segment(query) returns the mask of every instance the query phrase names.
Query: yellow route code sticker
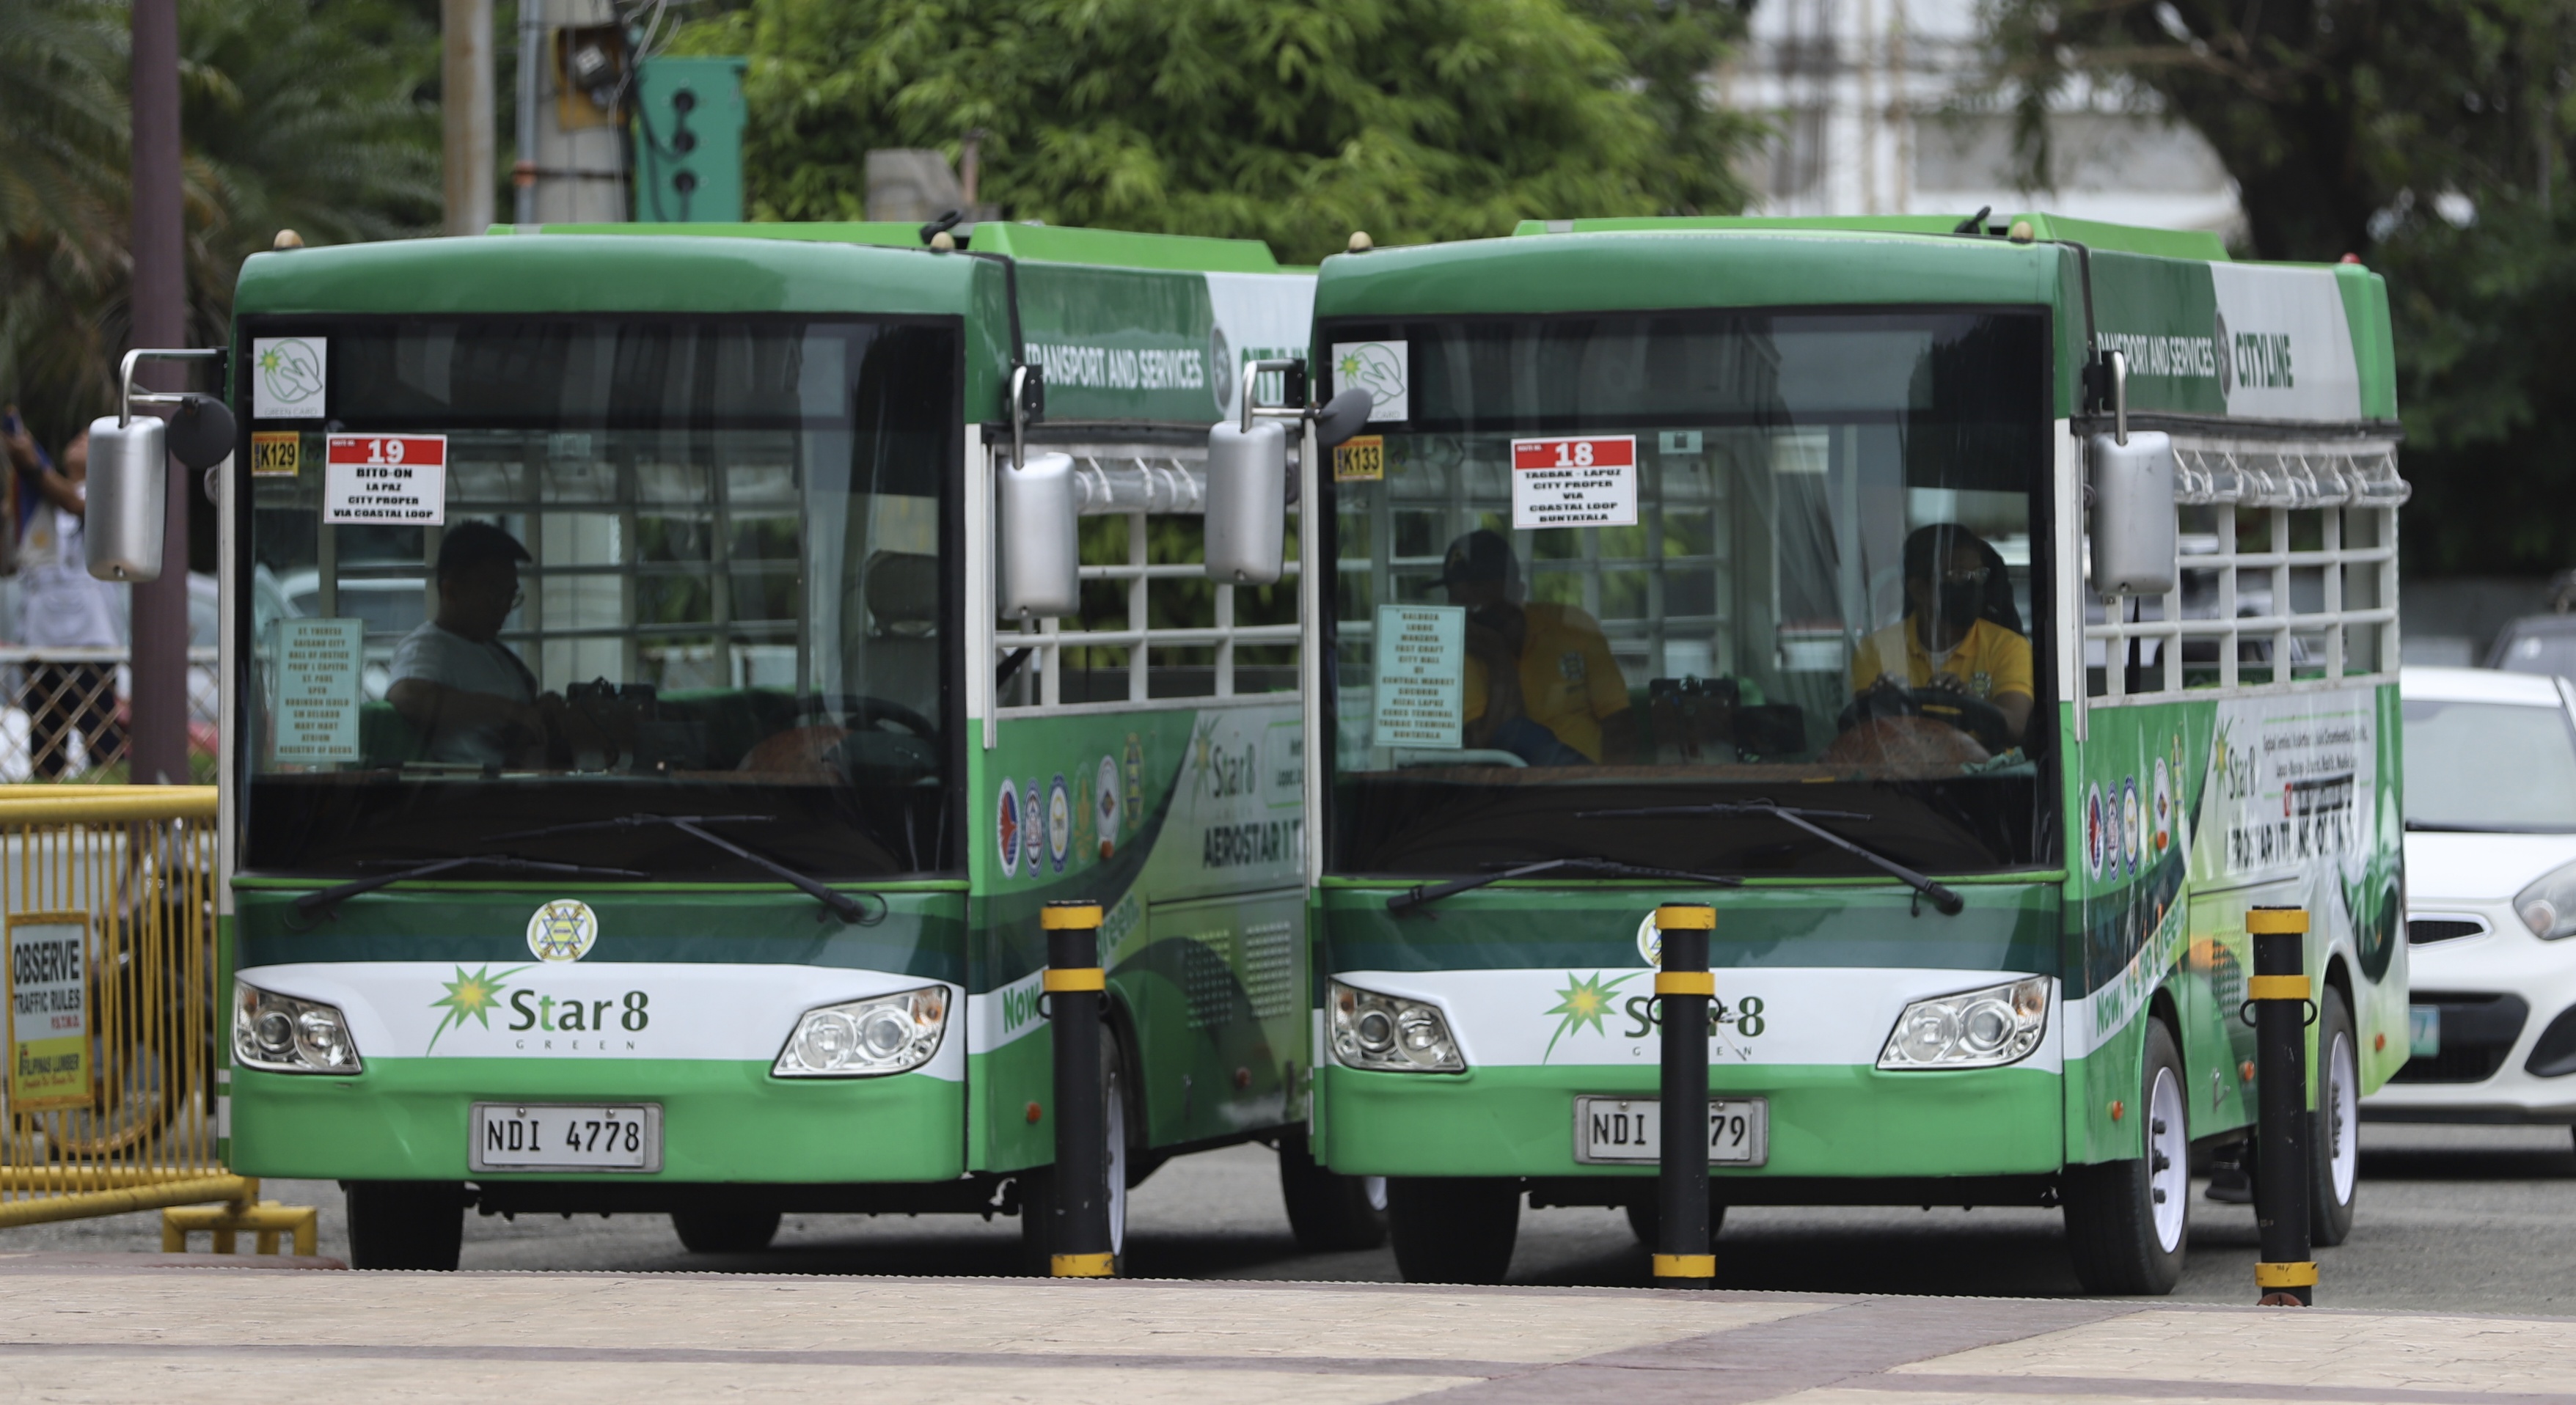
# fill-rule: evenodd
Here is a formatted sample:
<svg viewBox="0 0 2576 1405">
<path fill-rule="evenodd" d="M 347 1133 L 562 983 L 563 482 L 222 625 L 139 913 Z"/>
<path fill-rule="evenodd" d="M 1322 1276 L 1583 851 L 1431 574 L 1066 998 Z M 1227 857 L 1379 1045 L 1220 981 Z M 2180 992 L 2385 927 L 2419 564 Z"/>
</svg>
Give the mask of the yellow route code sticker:
<svg viewBox="0 0 2576 1405">
<path fill-rule="evenodd" d="M 296 476 L 300 469 L 301 433 L 293 431 L 277 432 L 255 432 L 252 436 L 252 472 L 254 476 Z"/>
<path fill-rule="evenodd" d="M 1355 436 L 1333 449 L 1334 481 L 1339 482 L 1382 481 L 1384 477 L 1384 441 L 1382 435 Z"/>
</svg>

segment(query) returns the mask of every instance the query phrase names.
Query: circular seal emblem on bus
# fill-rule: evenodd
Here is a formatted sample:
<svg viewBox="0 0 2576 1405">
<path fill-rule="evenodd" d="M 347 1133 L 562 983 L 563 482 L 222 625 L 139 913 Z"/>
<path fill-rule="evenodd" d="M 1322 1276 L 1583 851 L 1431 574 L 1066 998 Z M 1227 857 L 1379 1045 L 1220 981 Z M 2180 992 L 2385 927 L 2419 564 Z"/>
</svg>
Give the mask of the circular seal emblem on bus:
<svg viewBox="0 0 2576 1405">
<path fill-rule="evenodd" d="M 2121 850 L 2125 863 L 2125 871 L 2133 877 L 2138 870 L 2144 841 L 2142 810 L 2135 778 L 2124 778 L 2122 785 L 2121 812 Z"/>
<path fill-rule="evenodd" d="M 1660 930 L 1655 922 L 1656 910 L 1650 907 L 1637 928 L 1636 943 L 1640 956 L 1648 967 L 1660 967 Z"/>
<path fill-rule="evenodd" d="M 1023 819 L 1016 783 L 1006 778 L 1002 783 L 997 802 L 996 816 L 999 864 L 1003 877 L 1016 877 L 1023 832 Z"/>
<path fill-rule="evenodd" d="M 542 961 L 556 963 L 578 961 L 592 949 L 597 938 L 598 926 L 594 911 L 585 903 L 575 898 L 547 902 L 532 915 L 527 928 L 526 939 L 530 952 Z"/>
<path fill-rule="evenodd" d="M 1046 844 L 1053 871 L 1059 873 L 1064 870 L 1070 846 L 1073 817 L 1073 803 L 1065 776 L 1058 772 L 1053 778 L 1049 789 L 1046 813 Z"/>
<path fill-rule="evenodd" d="M 1096 822 L 1100 846 L 1100 855 L 1104 860 L 1111 857 L 1120 834 L 1124 810 L 1118 765 L 1114 758 L 1104 755 L 1096 767 Z"/>
<path fill-rule="evenodd" d="M 2088 877 L 2098 880 L 2102 878 L 2108 838 L 2107 819 L 2100 785 L 2096 782 L 2089 787 L 2084 814 L 2085 838 L 2085 860 Z"/>
</svg>

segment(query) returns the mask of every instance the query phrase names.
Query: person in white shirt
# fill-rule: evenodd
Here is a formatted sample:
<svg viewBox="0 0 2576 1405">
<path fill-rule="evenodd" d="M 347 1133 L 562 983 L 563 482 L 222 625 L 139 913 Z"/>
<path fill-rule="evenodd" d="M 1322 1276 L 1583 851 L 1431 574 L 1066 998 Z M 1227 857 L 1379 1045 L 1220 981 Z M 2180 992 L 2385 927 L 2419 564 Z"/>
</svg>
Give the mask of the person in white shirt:
<svg viewBox="0 0 2576 1405">
<path fill-rule="evenodd" d="M 88 436 L 85 428 L 64 447 L 60 473 L 45 463 L 22 428 L 8 435 L 9 459 L 35 488 L 19 538 L 20 642 L 35 648 L 113 648 L 120 645 L 117 588 L 88 574 L 84 530 Z M 29 716 L 31 767 L 37 778 L 57 778 L 70 767 L 69 735 L 76 728 L 81 734 L 90 767 L 103 766 L 123 749 L 117 721 L 113 663 L 33 662 L 25 667 L 22 702 Z"/>
<path fill-rule="evenodd" d="M 428 760 L 496 766 L 543 765 L 548 743 L 562 715 L 561 697 L 541 692 L 529 667 L 496 636 L 521 599 L 518 564 L 531 558 L 526 549 L 498 525 L 468 521 L 445 531 L 436 563 L 438 614 L 403 637 L 393 656 L 387 702 L 425 738 Z"/>
</svg>

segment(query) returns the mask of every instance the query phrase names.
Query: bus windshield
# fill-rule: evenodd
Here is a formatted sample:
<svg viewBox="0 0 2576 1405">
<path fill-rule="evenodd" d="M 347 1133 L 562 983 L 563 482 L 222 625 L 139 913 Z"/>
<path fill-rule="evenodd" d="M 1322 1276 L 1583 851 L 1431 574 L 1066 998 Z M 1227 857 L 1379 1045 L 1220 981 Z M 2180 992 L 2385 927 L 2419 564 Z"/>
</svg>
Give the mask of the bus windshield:
<svg viewBox="0 0 2576 1405">
<path fill-rule="evenodd" d="M 845 317 L 245 318 L 245 345 L 327 386 L 328 420 L 272 418 L 248 395 L 254 473 L 243 475 L 238 567 L 274 605 L 242 620 L 238 672 L 248 871 L 360 877 L 417 861 L 490 854 L 691 878 L 768 879 L 761 868 L 670 825 L 601 826 L 600 821 L 694 815 L 729 841 L 813 876 L 850 878 L 957 868 L 953 777 L 961 340 L 954 322 Z"/>
<path fill-rule="evenodd" d="M 1468 873 L 1565 855 L 1729 874 L 1877 874 L 1866 861 L 1759 810 L 1641 818 L 1600 811 L 1769 802 L 1834 813 L 1818 822 L 1882 855 L 1938 873 L 2055 863 L 2046 504 L 2050 435 L 2045 318 L 2016 310 L 1877 313 L 1651 313 L 1328 324 L 1321 339 L 1335 381 L 1370 387 L 1400 420 L 1337 451 L 1331 467 L 1330 768 L 1329 864 L 1341 873 Z"/>
</svg>

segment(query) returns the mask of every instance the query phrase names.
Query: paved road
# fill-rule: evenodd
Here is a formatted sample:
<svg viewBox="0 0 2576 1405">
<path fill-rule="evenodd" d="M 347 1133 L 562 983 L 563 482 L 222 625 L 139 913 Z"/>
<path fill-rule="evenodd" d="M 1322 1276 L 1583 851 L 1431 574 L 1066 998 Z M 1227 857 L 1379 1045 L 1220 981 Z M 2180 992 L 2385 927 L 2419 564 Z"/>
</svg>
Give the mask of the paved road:
<svg viewBox="0 0 2576 1405">
<path fill-rule="evenodd" d="M 2353 1240 L 2321 1255 L 2323 1305 L 2576 1316 L 2576 1145 L 2565 1128 L 2436 1128 L 2369 1124 L 2363 1129 L 2363 1199 Z M 1729 1214 L 1718 1248 L 1720 1286 L 1771 1291 L 2069 1296 L 2079 1291 L 2065 1260 L 2059 1217 L 2051 1211 L 1920 1209 L 1742 1209 Z M 934 1217 L 792 1216 L 767 1254 L 714 1257 L 685 1254 L 661 1218 L 468 1220 L 464 1266 L 471 1269 L 712 1270 L 805 1273 L 997 1275 L 1013 1272 L 1017 1222 Z M 1393 1281 L 1397 1275 L 1387 1251 L 1309 1256 L 1297 1252 L 1279 1204 L 1272 1153 L 1247 1146 L 1170 1164 L 1133 1194 L 1129 1268 L 1144 1277 Z M 1525 1213 L 1510 1281 L 1529 1285 L 1630 1286 L 1648 1282 L 1646 1262 L 1618 1211 L 1558 1209 Z M 2256 1242 L 2250 1209 L 2194 1200 L 2194 1256 L 2177 1299 L 2216 1303 L 2248 1302 Z M 156 1218 L 130 1218 L 0 1232 L 0 1250 L 157 1248 Z M 325 1183 L 270 1182 L 266 1195 L 324 1207 L 322 1252 L 346 1253 L 337 1189 Z"/>
</svg>

